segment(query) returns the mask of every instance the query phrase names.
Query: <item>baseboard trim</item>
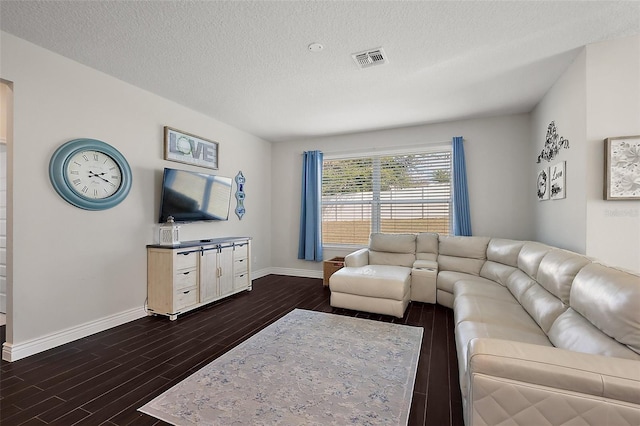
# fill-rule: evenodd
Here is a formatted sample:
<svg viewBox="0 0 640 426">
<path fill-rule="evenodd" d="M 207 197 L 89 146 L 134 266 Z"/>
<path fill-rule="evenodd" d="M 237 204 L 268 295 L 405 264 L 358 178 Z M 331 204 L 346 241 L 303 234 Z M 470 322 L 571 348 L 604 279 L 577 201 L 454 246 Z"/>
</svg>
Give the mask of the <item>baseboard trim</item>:
<svg viewBox="0 0 640 426">
<path fill-rule="evenodd" d="M 9 362 L 16 361 L 27 357 L 88 336 L 126 323 L 143 317 L 147 315 L 143 307 L 138 307 L 130 310 L 96 320 L 24 342 L 15 343 L 5 342 L 2 348 L 2 359 Z M 272 274 L 278 275 L 295 276 L 310 278 L 323 278 L 323 272 L 312 270 L 273 267 L 252 271 L 252 279 L 257 279 Z"/>
<path fill-rule="evenodd" d="M 270 269 L 271 268 L 262 268 L 264 269 L 256 270 L 252 270 L 251 273 L 251 279 L 257 279 L 271 274 Z"/>
<path fill-rule="evenodd" d="M 283 268 L 277 267 L 273 267 L 269 269 L 271 274 L 279 275 L 294 276 L 310 278 L 318 278 L 323 279 L 323 271 L 309 270 L 305 269 Z"/>
<path fill-rule="evenodd" d="M 146 312 L 143 307 L 138 307 L 133 309 L 102 318 L 40 337 L 23 342 L 15 343 L 5 342 L 2 349 L 2 359 L 11 362 L 24 358 L 88 336 L 129 322 L 147 316 Z"/>
</svg>

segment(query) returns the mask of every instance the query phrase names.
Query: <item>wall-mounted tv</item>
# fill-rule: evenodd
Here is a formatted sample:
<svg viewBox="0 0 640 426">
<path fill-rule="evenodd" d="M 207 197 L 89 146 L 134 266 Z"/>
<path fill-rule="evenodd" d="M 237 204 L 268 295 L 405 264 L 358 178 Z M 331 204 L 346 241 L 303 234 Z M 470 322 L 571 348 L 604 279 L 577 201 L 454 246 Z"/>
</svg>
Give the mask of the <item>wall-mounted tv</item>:
<svg viewBox="0 0 640 426">
<path fill-rule="evenodd" d="M 232 188 L 232 179 L 225 177 L 190 171 L 165 168 L 163 176 L 159 223 L 165 223 L 168 217 L 172 216 L 175 222 L 188 222 L 222 220 L 228 219 Z"/>
</svg>

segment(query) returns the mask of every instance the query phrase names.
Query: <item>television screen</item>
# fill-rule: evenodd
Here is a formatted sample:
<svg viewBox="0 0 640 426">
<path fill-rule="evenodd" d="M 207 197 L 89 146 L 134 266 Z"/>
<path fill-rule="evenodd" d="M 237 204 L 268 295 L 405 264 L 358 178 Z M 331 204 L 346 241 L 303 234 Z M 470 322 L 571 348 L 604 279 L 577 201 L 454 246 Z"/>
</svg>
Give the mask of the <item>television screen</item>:
<svg viewBox="0 0 640 426">
<path fill-rule="evenodd" d="M 221 220 L 227 220 L 228 218 L 232 187 L 232 179 L 225 177 L 196 172 L 165 168 L 163 178 L 159 222 L 164 224 L 169 216 L 173 216 L 175 222 L 187 222 Z"/>
</svg>

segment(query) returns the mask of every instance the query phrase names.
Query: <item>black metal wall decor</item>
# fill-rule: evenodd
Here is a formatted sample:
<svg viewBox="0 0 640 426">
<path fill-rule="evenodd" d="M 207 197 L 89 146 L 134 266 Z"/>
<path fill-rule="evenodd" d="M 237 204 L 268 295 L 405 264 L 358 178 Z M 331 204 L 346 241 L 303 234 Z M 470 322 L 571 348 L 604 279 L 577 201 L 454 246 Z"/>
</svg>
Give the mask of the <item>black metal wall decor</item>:
<svg viewBox="0 0 640 426">
<path fill-rule="evenodd" d="M 540 163 L 543 159 L 550 162 L 557 156 L 560 150 L 564 148 L 569 149 L 569 140 L 562 137 L 558 135 L 555 123 L 553 120 L 549 125 L 547 129 L 546 139 L 544 147 L 537 159 L 537 163 Z"/>
</svg>

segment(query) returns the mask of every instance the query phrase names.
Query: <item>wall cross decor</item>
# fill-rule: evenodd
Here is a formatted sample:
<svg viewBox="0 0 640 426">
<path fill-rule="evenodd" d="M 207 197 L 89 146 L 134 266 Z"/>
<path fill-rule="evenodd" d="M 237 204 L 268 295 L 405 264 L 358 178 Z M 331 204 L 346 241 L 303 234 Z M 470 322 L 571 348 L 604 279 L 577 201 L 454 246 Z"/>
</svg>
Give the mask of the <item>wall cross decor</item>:
<svg viewBox="0 0 640 426">
<path fill-rule="evenodd" d="M 558 155 L 559 151 L 564 148 L 569 149 L 569 140 L 562 137 L 558 135 L 555 123 L 553 120 L 549 125 L 547 129 L 546 139 L 544 148 L 539 155 L 537 159 L 537 163 L 540 163 L 543 159 L 550 162 L 552 160 Z"/>
<path fill-rule="evenodd" d="M 239 220 L 241 220 L 246 211 L 244 204 L 245 195 L 244 188 L 244 184 L 246 183 L 246 179 L 241 171 L 239 171 L 235 178 L 237 189 L 235 196 L 237 200 L 237 206 L 235 210 L 236 215 L 238 216 Z"/>
</svg>

